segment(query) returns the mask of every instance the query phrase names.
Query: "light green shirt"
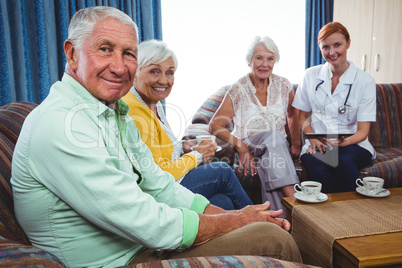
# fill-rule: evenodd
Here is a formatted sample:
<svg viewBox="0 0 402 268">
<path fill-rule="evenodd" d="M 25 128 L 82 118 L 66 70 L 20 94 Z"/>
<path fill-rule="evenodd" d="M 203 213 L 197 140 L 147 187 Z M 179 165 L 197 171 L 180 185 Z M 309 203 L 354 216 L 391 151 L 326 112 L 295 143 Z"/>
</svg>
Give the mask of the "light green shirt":
<svg viewBox="0 0 402 268">
<path fill-rule="evenodd" d="M 72 77 L 65 74 L 62 80 L 53 85 L 47 98 L 35 110 L 30 113 L 25 121 L 14 152 L 11 181 L 13 188 L 16 216 L 33 245 L 44 249 L 59 257 L 67 267 L 112 267 L 124 265 L 145 247 L 164 250 L 180 250 L 190 247 L 198 232 L 199 217 L 196 212 L 202 213 L 209 203 L 206 198 L 194 194 L 174 181 L 173 176 L 161 170 L 153 161 L 152 155 L 147 146 L 141 141 L 139 132 L 131 118 L 127 115 L 128 107 L 123 101 L 117 101 L 114 111 L 95 98 Z"/>
</svg>

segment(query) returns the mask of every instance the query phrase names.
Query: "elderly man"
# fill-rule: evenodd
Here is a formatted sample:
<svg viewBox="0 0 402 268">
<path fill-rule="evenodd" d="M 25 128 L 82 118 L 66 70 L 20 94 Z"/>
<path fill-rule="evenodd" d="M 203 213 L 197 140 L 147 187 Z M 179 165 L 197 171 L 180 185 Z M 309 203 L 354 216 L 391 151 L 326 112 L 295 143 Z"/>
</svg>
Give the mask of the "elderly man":
<svg viewBox="0 0 402 268">
<path fill-rule="evenodd" d="M 268 211 L 269 203 L 247 207 L 233 214 L 212 205 L 202 196 L 194 194 L 175 182 L 174 178 L 155 164 L 148 148 L 140 139 L 140 135 L 131 118 L 127 115 L 128 107 L 120 98 L 130 90 L 136 72 L 138 36 L 136 25 L 128 16 L 116 9 L 108 7 L 94 7 L 78 11 L 72 19 L 69 28 L 69 38 L 65 41 L 64 48 L 67 61 L 66 72 L 61 80 L 53 85 L 47 98 L 27 117 L 14 152 L 11 181 L 13 186 L 16 216 L 33 245 L 40 247 L 56 255 L 69 267 L 113 267 L 127 264 L 160 259 L 211 255 L 254 254 L 269 256 L 294 261 L 301 261 L 298 249 L 288 232 L 290 225 L 286 220 L 274 218 L 280 215 L 282 211 Z"/>
</svg>

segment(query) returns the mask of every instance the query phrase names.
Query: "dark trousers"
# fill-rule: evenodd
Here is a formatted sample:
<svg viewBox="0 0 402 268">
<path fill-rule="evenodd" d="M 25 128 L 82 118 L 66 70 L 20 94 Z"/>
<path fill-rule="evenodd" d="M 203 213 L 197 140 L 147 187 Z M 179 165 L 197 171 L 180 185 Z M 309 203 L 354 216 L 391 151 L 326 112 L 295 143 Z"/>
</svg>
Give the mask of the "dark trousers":
<svg viewBox="0 0 402 268">
<path fill-rule="evenodd" d="M 314 154 L 305 154 L 300 158 L 307 171 L 307 176 L 308 180 L 318 181 L 318 182 L 322 183 L 322 192 L 327 193 L 342 192 L 353 191 L 357 188 L 356 179 L 359 178 L 359 169 L 369 165 L 371 162 L 372 156 L 370 152 L 363 148 L 357 145 L 351 145 L 344 147 L 335 147 L 331 150 L 327 149 L 325 153 L 321 154 L 318 152 Z"/>
</svg>

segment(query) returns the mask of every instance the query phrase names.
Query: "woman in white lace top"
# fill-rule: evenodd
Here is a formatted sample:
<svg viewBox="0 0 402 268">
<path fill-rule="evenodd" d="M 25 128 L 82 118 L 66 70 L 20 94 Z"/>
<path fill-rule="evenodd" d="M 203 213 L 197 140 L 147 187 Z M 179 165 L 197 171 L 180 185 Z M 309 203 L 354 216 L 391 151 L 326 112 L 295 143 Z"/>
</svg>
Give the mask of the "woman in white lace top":
<svg viewBox="0 0 402 268">
<path fill-rule="evenodd" d="M 293 185 L 299 182 L 292 159 L 299 156 L 301 147 L 300 140 L 300 129 L 297 122 L 297 110 L 291 106 L 294 96 L 292 84 L 285 78 L 272 73 L 274 64 L 279 61 L 279 49 L 270 37 L 256 37 L 250 48 L 246 58 L 247 62 L 250 67 L 250 72 L 232 85 L 210 123 L 210 132 L 233 145 L 239 154 L 239 170 L 243 170 L 245 176 L 249 171 L 253 176 L 258 172 L 262 186 L 262 201 L 271 201 L 271 209 L 282 209 L 281 199 L 285 196 L 293 196 L 294 192 Z M 291 145 L 290 149 L 286 138 L 285 125 L 288 120 L 291 137 Z M 234 123 L 234 129 L 231 134 L 225 127 L 232 119 Z"/>
</svg>

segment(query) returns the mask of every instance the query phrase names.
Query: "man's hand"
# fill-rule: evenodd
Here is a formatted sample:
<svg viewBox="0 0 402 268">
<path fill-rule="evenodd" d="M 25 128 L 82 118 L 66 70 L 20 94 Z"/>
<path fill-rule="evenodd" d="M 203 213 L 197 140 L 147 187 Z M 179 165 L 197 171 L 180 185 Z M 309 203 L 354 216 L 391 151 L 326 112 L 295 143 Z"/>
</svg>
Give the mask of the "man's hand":
<svg viewBox="0 0 402 268">
<path fill-rule="evenodd" d="M 199 230 L 194 242 L 193 245 L 201 245 L 212 239 L 244 226 L 253 222 L 270 222 L 275 224 L 287 231 L 290 230 L 290 224 L 286 219 L 276 218 L 284 212 L 282 210 L 274 211 L 268 209 L 270 204 L 267 200 L 264 204 L 247 206 L 233 213 L 231 212 L 216 214 L 199 214 Z M 206 211 L 210 211 L 207 206 Z"/>
<path fill-rule="evenodd" d="M 278 218 L 283 212 L 281 209 L 276 211 L 270 210 L 268 210 L 270 204 L 269 200 L 263 204 L 248 206 L 238 211 L 237 214 L 244 214 L 244 215 L 247 219 L 248 223 L 260 221 L 271 222 L 279 226 L 287 231 L 290 230 L 290 224 L 286 219 Z M 256 211 L 257 213 L 258 211 L 258 215 L 254 215 Z"/>
</svg>

